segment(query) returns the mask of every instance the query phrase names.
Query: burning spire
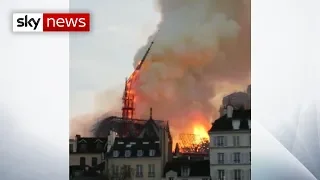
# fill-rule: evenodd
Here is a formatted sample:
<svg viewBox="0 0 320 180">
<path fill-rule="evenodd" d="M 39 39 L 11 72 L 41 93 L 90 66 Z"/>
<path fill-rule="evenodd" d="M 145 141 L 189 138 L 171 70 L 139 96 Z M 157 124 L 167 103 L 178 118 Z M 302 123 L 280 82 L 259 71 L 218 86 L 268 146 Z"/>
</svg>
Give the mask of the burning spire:
<svg viewBox="0 0 320 180">
<path fill-rule="evenodd" d="M 132 119 L 134 115 L 134 113 L 135 107 L 134 109 L 135 103 L 135 95 L 133 89 L 131 88 L 132 86 L 132 82 L 133 84 L 136 79 L 138 74 L 146 58 L 149 53 L 154 42 L 154 40 L 153 40 L 148 48 L 141 61 L 139 62 L 134 71 L 129 78 L 130 79 L 126 79 L 125 83 L 125 87 L 123 96 L 123 100 L 122 115 L 123 119 Z"/>
</svg>

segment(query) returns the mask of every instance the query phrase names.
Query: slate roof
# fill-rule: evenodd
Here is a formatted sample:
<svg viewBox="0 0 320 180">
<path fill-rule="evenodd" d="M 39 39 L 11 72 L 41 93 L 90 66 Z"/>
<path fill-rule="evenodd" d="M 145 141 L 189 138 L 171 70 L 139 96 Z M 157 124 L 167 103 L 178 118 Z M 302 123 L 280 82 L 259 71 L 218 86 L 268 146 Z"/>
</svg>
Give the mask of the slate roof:
<svg viewBox="0 0 320 180">
<path fill-rule="evenodd" d="M 233 131 L 232 120 L 240 120 L 240 129 L 238 130 L 249 130 L 248 121 L 249 120 L 251 120 L 251 109 L 247 110 L 241 109 L 237 110 L 234 110 L 233 113 L 232 118 L 228 118 L 227 115 L 224 115 L 219 118 L 212 123 L 212 126 L 209 132 L 220 131 Z"/>
<path fill-rule="evenodd" d="M 161 156 L 160 149 L 160 142 L 157 140 L 145 138 L 120 138 L 116 137 L 113 145 L 107 155 L 110 158 L 124 158 L 143 157 L 151 157 L 150 155 L 149 154 L 149 150 L 155 150 L 155 155 L 153 156 L 152 157 L 160 157 Z M 131 154 L 130 157 L 125 157 L 125 154 L 126 150 L 130 150 Z M 119 152 L 119 156 L 117 157 L 113 157 L 113 153 L 114 151 L 118 151 Z M 142 150 L 142 156 L 138 156 L 138 150 Z"/>
<path fill-rule="evenodd" d="M 178 161 L 173 161 L 166 163 L 164 170 L 164 178 L 166 174 L 166 173 L 170 171 L 174 171 L 177 172 L 178 177 L 181 177 L 181 173 L 182 167 L 188 167 L 190 168 L 190 172 L 189 177 L 210 176 L 210 161 L 208 160 L 197 161 L 183 160 L 176 160 Z"/>
<path fill-rule="evenodd" d="M 77 149 L 76 152 L 70 152 L 73 153 L 101 153 L 105 151 L 105 148 L 108 141 L 108 138 L 101 138 L 87 137 L 83 137 L 77 136 L 76 141 L 77 145 Z"/>
<path fill-rule="evenodd" d="M 129 132 L 123 132 L 124 126 L 127 126 L 133 129 L 137 133 L 136 136 L 138 136 L 144 128 L 146 123 L 148 122 L 148 120 L 136 119 L 132 119 L 128 120 L 121 117 L 113 116 L 109 116 L 105 115 L 99 119 L 99 122 L 94 126 L 93 131 L 94 135 L 98 137 L 107 137 L 110 130 L 117 132 L 120 136 Z M 157 127 L 164 128 L 167 126 L 167 121 L 157 120 L 153 120 Z"/>
</svg>

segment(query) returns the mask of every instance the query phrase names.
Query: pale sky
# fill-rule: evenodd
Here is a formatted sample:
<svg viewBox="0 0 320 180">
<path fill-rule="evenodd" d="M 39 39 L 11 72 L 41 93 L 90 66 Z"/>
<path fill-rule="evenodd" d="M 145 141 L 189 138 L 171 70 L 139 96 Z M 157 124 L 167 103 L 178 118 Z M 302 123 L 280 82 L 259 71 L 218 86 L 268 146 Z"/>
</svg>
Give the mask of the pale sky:
<svg viewBox="0 0 320 180">
<path fill-rule="evenodd" d="M 89 11 L 92 13 L 92 32 L 88 34 L 74 34 L 70 36 L 70 117 L 92 112 L 94 107 L 94 98 L 96 94 L 102 91 L 119 87 L 123 83 L 126 77 L 128 77 L 133 70 L 133 58 L 138 48 L 145 44 L 148 36 L 155 31 L 157 25 L 160 19 L 160 15 L 155 9 L 154 1 L 148 0 L 96 0 L 92 1 L 84 0 L 70 0 L 70 8 L 74 10 Z"/>
</svg>

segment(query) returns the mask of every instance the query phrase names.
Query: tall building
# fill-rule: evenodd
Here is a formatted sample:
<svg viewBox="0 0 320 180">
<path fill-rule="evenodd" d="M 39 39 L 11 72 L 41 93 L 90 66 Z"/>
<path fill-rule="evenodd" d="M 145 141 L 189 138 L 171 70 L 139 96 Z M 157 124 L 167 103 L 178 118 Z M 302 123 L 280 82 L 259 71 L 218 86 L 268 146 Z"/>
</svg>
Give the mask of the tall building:
<svg viewBox="0 0 320 180">
<path fill-rule="evenodd" d="M 251 180 L 251 110 L 247 110 L 243 108 L 238 109 L 234 109 L 233 105 L 227 105 L 223 112 L 224 112 L 221 117 L 214 121 L 212 127 L 209 131 L 210 141 L 210 175 L 213 180 Z"/>
</svg>

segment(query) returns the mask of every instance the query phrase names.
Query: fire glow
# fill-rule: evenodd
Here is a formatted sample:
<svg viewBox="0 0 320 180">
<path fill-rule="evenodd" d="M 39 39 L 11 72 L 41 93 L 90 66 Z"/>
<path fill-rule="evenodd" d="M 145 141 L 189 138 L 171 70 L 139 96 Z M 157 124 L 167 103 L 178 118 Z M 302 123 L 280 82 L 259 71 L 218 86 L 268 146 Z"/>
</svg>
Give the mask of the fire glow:
<svg viewBox="0 0 320 180">
<path fill-rule="evenodd" d="M 195 111 L 191 111 L 186 118 L 191 119 L 186 121 L 189 122 L 193 122 L 190 124 L 184 124 L 184 127 L 172 127 L 177 131 L 181 133 L 182 132 L 186 132 L 193 133 L 194 135 L 194 139 L 189 143 L 194 144 L 199 144 L 204 140 L 208 140 L 209 138 L 208 134 L 209 122 L 207 118 L 200 112 Z M 139 70 L 136 70 L 129 78 L 126 83 L 128 97 L 130 97 L 134 99 L 134 103 L 136 103 L 137 99 L 139 96 L 136 92 L 132 87 L 133 83 L 137 82 L 135 81 L 139 76 Z M 180 141 L 176 138 L 173 139 L 174 143 Z M 141 63 L 140 61 L 139 64 Z"/>
<path fill-rule="evenodd" d="M 193 128 L 193 134 L 197 135 L 196 136 L 195 143 L 198 144 L 202 142 L 202 139 L 209 139 L 209 137 L 206 129 L 203 125 L 199 124 L 200 125 L 194 125 Z"/>
</svg>

